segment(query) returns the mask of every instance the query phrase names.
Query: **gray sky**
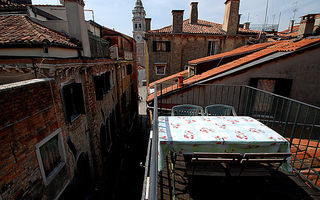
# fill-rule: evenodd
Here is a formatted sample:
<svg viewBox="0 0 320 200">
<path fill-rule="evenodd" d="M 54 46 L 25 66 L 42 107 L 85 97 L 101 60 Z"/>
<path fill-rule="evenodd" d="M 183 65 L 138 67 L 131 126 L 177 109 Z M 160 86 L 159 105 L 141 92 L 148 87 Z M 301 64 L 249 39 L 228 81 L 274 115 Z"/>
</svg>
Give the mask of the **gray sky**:
<svg viewBox="0 0 320 200">
<path fill-rule="evenodd" d="M 109 28 L 113 28 L 116 30 L 126 34 L 132 36 L 132 10 L 136 0 L 85 0 L 86 5 L 85 9 L 94 9 L 95 21 L 100 24 Z M 295 16 L 296 22 L 300 22 L 299 16 L 311 13 L 320 13 L 320 0 L 269 0 L 268 19 L 268 23 L 278 23 L 280 11 L 281 13 L 280 30 L 283 30 L 287 28 L 289 24 L 289 20 L 294 17 L 294 10 L 297 9 Z M 147 17 L 152 18 L 152 29 L 157 29 L 172 24 L 172 19 L 171 10 L 185 10 L 184 19 L 189 18 L 190 10 L 190 3 L 196 0 L 142 0 L 145 9 L 147 14 Z M 242 14 L 241 23 L 247 21 L 249 15 L 249 21 L 254 24 L 263 24 L 264 22 L 266 5 L 267 0 L 241 0 L 240 10 L 240 14 Z M 222 23 L 225 9 L 224 0 L 198 0 L 199 4 L 199 19 L 201 19 L 218 23 Z M 59 0 L 32 0 L 34 4 L 59 4 Z M 91 19 L 91 13 L 86 13 L 86 19 Z"/>
</svg>

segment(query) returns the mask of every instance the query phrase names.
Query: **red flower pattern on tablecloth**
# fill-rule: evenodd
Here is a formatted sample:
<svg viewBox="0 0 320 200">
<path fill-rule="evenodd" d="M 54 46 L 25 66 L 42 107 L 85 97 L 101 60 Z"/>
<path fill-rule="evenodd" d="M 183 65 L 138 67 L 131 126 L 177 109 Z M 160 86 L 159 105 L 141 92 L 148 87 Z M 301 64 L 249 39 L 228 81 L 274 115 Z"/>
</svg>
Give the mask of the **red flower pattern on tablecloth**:
<svg viewBox="0 0 320 200">
<path fill-rule="evenodd" d="M 184 134 L 184 137 L 187 139 L 192 139 L 193 141 L 194 137 L 194 133 L 190 131 L 188 131 L 186 130 Z"/>
<path fill-rule="evenodd" d="M 171 126 L 174 128 L 179 128 L 180 126 L 179 122 L 178 124 L 175 124 L 171 123 Z"/>
<path fill-rule="evenodd" d="M 236 135 L 237 138 L 242 139 L 248 140 L 248 138 L 243 132 L 239 131 L 235 131 Z"/>
<path fill-rule="evenodd" d="M 232 123 L 233 124 L 239 123 L 239 121 L 237 120 L 226 120 Z"/>
<path fill-rule="evenodd" d="M 210 118 L 202 117 L 201 116 L 201 120 L 204 121 L 211 122 L 211 119 Z"/>
<path fill-rule="evenodd" d="M 222 129 L 226 129 L 226 124 L 221 124 L 215 123 L 215 125 Z"/>
<path fill-rule="evenodd" d="M 204 127 L 199 130 L 204 133 L 210 133 L 208 132 L 214 133 L 215 131 L 211 129 Z"/>
<path fill-rule="evenodd" d="M 254 128 L 250 128 L 249 131 L 255 133 L 265 133 L 263 130 Z"/>
<path fill-rule="evenodd" d="M 218 136 L 214 137 L 218 140 L 220 141 L 215 143 L 218 144 L 223 144 L 224 145 L 225 144 L 225 140 L 226 140 L 229 138 L 225 136 L 224 137 Z"/>
<path fill-rule="evenodd" d="M 189 124 L 196 122 L 196 120 L 187 120 L 185 121 Z"/>
<path fill-rule="evenodd" d="M 247 122 L 254 122 L 254 120 L 249 118 L 242 117 L 241 119 L 242 119 Z"/>
</svg>

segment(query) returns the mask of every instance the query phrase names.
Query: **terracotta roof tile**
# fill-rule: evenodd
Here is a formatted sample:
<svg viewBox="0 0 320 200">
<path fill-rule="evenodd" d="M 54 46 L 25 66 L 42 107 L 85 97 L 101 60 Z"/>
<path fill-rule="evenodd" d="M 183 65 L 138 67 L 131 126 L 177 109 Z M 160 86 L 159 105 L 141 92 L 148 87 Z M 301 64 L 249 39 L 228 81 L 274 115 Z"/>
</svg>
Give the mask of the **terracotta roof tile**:
<svg viewBox="0 0 320 200">
<path fill-rule="evenodd" d="M 274 45 L 274 43 L 260 43 L 258 44 L 250 45 L 246 45 L 230 51 L 228 52 L 217 54 L 201 58 L 189 61 L 188 63 L 191 64 L 199 64 L 201 63 L 210 61 L 215 60 L 220 58 L 229 56 L 239 54 L 245 53 L 257 50 L 268 47 L 269 46 Z"/>
<path fill-rule="evenodd" d="M 198 24 L 191 24 L 189 23 L 189 19 L 183 21 L 183 28 L 182 32 L 184 33 L 193 34 L 206 34 L 221 35 L 225 35 L 226 33 L 222 28 L 222 24 L 220 24 L 203 20 L 198 20 Z M 172 25 L 165 27 L 160 29 L 154 30 L 149 31 L 149 33 L 171 33 L 172 31 Z M 258 31 L 248 30 L 241 28 L 239 28 L 239 33 L 248 34 L 255 34 L 259 33 Z"/>
<path fill-rule="evenodd" d="M 18 45 L 16 44 L 25 45 L 29 45 L 46 44 L 54 46 L 77 47 L 77 45 L 71 42 L 69 38 L 65 36 L 60 33 L 40 25 L 36 23 L 29 19 L 29 17 L 20 15 L 12 15 L 8 16 L 0 16 L 0 45 Z"/>
<path fill-rule="evenodd" d="M 183 85 L 190 85 L 217 75 L 230 70 L 241 66 L 250 62 L 254 61 L 272 54 L 277 52 L 294 51 L 310 45 L 316 43 L 320 43 L 320 38 L 307 38 L 305 39 L 300 40 L 296 41 L 294 40 L 282 41 L 274 42 L 273 45 L 268 47 L 264 49 L 246 56 L 234 61 L 225 64 L 219 67 L 214 68 L 203 73 L 198 75 L 193 76 L 190 78 L 184 81 Z M 177 85 L 173 85 L 168 88 L 166 88 L 162 90 L 162 94 L 165 94 L 178 89 Z M 152 94 L 148 97 L 148 101 L 152 101 L 154 97 L 154 94 Z"/>
</svg>

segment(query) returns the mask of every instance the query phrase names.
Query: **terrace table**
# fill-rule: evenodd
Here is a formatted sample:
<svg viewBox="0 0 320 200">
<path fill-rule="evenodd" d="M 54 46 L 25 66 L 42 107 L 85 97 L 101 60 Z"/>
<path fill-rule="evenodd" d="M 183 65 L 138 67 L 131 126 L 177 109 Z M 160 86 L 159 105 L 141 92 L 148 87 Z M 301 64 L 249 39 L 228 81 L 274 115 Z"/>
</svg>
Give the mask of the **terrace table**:
<svg viewBox="0 0 320 200">
<path fill-rule="evenodd" d="M 162 171 L 164 164 L 164 159 L 167 155 L 169 151 L 179 154 L 193 154 L 193 152 L 229 153 L 290 153 L 290 147 L 289 143 L 286 139 L 270 128 L 258 121 L 250 117 L 240 116 L 160 116 L 158 120 L 159 146 L 158 159 L 158 170 Z M 288 162 L 281 166 L 287 171 L 291 171 L 290 158 L 288 158 Z"/>
</svg>

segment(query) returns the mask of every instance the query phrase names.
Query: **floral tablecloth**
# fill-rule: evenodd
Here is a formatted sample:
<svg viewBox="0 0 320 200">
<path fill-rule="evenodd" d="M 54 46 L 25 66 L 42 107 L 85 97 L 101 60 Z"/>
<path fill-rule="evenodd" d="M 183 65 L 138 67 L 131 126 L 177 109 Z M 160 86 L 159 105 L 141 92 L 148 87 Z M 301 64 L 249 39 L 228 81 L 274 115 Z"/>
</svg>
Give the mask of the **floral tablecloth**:
<svg viewBox="0 0 320 200">
<path fill-rule="evenodd" d="M 160 116 L 158 120 L 159 146 L 158 159 L 158 170 L 161 171 L 164 165 L 164 159 L 170 151 L 180 154 L 191 154 L 194 152 L 205 152 L 222 153 L 226 152 L 235 153 L 275 153 L 277 152 L 286 153 L 290 152 L 290 147 L 288 141 L 283 137 L 273 130 L 265 125 L 254 119 L 249 117 L 235 116 L 227 116 L 223 117 L 217 116 Z M 287 165 L 285 170 L 290 171 L 290 166 Z"/>
</svg>

